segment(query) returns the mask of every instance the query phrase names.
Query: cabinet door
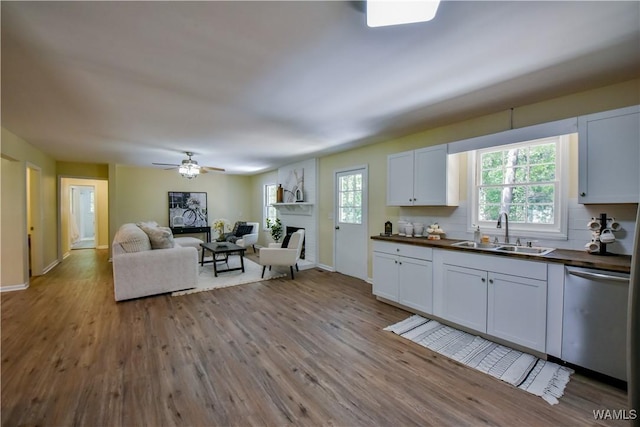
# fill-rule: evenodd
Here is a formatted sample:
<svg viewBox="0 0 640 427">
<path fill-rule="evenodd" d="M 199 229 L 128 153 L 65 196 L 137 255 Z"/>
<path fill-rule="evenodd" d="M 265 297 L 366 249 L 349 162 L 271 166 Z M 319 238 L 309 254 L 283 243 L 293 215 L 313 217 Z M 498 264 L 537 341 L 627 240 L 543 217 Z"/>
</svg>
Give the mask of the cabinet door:
<svg viewBox="0 0 640 427">
<path fill-rule="evenodd" d="M 419 310 L 428 314 L 432 314 L 433 310 L 433 306 L 432 297 L 433 293 L 432 272 L 432 262 L 416 259 L 401 257 L 398 259 L 399 265 L 399 274 L 398 278 L 399 284 L 399 303 L 412 308 Z"/>
<path fill-rule="evenodd" d="M 380 252 L 373 252 L 373 294 L 398 303 L 398 256 Z"/>
<path fill-rule="evenodd" d="M 547 282 L 502 274 L 488 273 L 488 302 L 487 333 L 541 352 L 545 352 L 546 324 L 546 304 Z"/>
<path fill-rule="evenodd" d="M 480 332 L 486 332 L 487 316 L 487 273 L 483 271 L 445 264 L 443 267 L 442 314 L 441 316 L 445 319 L 470 328 Z"/>
<path fill-rule="evenodd" d="M 387 205 L 392 206 L 408 206 L 413 205 L 414 197 L 414 190 L 413 186 L 414 180 L 414 151 L 399 153 L 388 156 L 387 185 Z"/>
<path fill-rule="evenodd" d="M 415 158 L 414 163 L 414 205 L 447 205 L 447 151 L 446 146 L 437 146 L 416 150 L 414 154 Z"/>
<path fill-rule="evenodd" d="M 640 174 L 638 166 L 640 159 L 640 106 L 635 106 L 622 109 L 578 117 L 579 137 L 579 203 L 638 203 L 640 191 Z"/>
</svg>

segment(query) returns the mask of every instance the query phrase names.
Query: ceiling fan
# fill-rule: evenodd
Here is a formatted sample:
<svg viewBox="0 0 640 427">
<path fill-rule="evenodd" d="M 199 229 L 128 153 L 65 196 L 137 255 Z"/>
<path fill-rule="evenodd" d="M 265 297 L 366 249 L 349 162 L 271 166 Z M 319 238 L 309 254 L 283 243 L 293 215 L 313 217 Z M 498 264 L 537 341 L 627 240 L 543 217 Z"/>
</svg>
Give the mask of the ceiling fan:
<svg viewBox="0 0 640 427">
<path fill-rule="evenodd" d="M 184 152 L 189 158 L 182 160 L 181 164 L 152 163 L 153 165 L 162 166 L 171 166 L 166 170 L 171 169 L 178 168 L 179 173 L 184 177 L 190 179 L 197 177 L 201 173 L 206 173 L 210 171 L 217 171 L 224 172 L 225 169 L 216 167 L 202 166 L 198 165 L 198 162 L 192 159 L 193 153 L 191 152 Z"/>
</svg>

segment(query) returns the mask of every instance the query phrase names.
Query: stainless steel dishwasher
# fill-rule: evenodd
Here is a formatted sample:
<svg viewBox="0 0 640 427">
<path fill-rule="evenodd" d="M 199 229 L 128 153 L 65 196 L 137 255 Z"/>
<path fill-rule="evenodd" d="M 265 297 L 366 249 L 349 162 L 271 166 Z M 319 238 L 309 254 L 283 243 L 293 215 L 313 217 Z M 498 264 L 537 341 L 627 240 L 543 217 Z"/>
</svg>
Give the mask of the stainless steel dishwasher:
<svg viewBox="0 0 640 427">
<path fill-rule="evenodd" d="M 627 382 L 626 367 L 626 350 L 627 308 L 629 281 L 629 274 L 573 267 L 565 267 L 562 349 L 562 359 L 571 363 Z"/>
</svg>

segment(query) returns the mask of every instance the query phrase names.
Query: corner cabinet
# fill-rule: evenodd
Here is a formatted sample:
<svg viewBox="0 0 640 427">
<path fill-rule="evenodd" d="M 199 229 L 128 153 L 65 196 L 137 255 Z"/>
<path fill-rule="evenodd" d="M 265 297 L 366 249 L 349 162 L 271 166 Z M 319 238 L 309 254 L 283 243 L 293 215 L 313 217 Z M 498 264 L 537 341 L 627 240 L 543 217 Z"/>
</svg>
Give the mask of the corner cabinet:
<svg viewBox="0 0 640 427">
<path fill-rule="evenodd" d="M 640 196 L 640 174 L 638 166 L 640 159 L 640 106 L 635 106 L 578 117 L 579 145 L 579 180 L 578 201 L 583 204 L 596 203 L 638 203 Z"/>
<path fill-rule="evenodd" d="M 546 344 L 547 304 L 547 264 L 496 256 L 481 255 L 450 251 L 434 251 L 434 314 L 444 319 L 479 332 L 509 341 L 540 352 L 545 352 Z"/>
<path fill-rule="evenodd" d="M 399 153 L 388 156 L 387 185 L 387 206 L 458 206 L 459 180 L 458 159 L 457 155 L 448 155 L 447 144 Z"/>
<path fill-rule="evenodd" d="M 375 241 L 373 245 L 373 295 L 392 301 L 428 314 L 432 313 L 432 248 Z"/>
</svg>

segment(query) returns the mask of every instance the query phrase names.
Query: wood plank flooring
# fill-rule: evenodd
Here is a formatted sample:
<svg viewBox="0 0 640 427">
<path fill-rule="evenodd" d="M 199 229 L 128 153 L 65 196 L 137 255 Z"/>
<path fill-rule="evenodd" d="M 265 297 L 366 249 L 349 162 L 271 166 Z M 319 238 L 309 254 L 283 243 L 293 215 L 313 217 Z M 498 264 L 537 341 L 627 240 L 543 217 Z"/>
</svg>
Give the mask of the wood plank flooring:
<svg viewBox="0 0 640 427">
<path fill-rule="evenodd" d="M 76 251 L 49 274 L 35 279 L 28 290 L 2 294 L 1 414 L 2 426 L 245 426 L 249 425 L 418 426 L 539 426 L 627 425 L 623 422 L 594 420 L 593 409 L 625 409 L 625 392 L 574 374 L 559 405 L 552 406 L 539 398 L 450 360 L 381 329 L 407 317 L 408 313 L 375 300 L 366 282 L 316 269 L 298 272 L 294 281 L 285 278 L 178 297 L 164 295 L 117 303 L 113 299 L 112 273 L 106 249 Z"/>
</svg>

